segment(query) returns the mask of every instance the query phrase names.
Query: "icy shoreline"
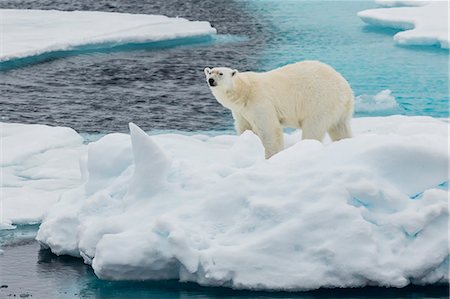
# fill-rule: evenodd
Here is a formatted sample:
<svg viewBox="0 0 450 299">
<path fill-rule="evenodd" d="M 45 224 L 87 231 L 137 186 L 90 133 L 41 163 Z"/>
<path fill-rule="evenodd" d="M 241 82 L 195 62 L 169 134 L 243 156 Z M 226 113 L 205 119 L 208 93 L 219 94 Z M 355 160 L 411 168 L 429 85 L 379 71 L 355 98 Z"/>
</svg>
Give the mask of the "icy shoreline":
<svg viewBox="0 0 450 299">
<path fill-rule="evenodd" d="M 378 26 L 404 30 L 394 35 L 394 40 L 401 45 L 417 45 L 432 46 L 436 45 L 445 49 L 449 49 L 448 20 L 448 1 L 405 1 L 376 1 L 381 5 L 389 7 L 365 10 L 358 13 L 358 16 L 367 24 Z M 392 7 L 394 6 L 405 6 L 403 7 Z"/>
<path fill-rule="evenodd" d="M 402 287 L 411 284 L 448 283 L 448 243 L 447 232 L 448 210 L 448 123 L 427 117 L 392 116 L 353 119 L 354 138 L 334 143 L 327 142 L 300 141 L 300 131 L 286 135 L 286 150 L 267 161 L 263 159 L 263 150 L 258 138 L 249 132 L 241 136 L 223 135 L 215 136 L 166 134 L 149 136 L 132 124 L 130 134 L 110 134 L 86 146 L 79 153 L 81 172 L 77 187 L 70 187 L 46 215 L 36 238 L 55 253 L 81 257 L 92 266 L 98 278 L 110 280 L 145 280 L 176 279 L 196 282 L 202 285 L 226 286 L 241 289 L 280 290 L 303 290 L 324 287 L 351 287 L 371 285 Z M 77 142 L 65 148 L 78 147 Z M 24 125 L 23 130 L 28 131 L 31 127 Z"/>
<path fill-rule="evenodd" d="M 7 9 L 0 9 L 0 14 L 2 18 L 2 46 L 0 50 L 0 63 L 15 59 L 29 57 L 57 51 L 67 51 L 89 47 L 97 48 L 110 47 L 132 43 L 162 42 L 214 35 L 216 31 L 207 21 L 191 21 L 181 18 L 170 18 L 160 15 L 151 15 L 120 13 L 84 11 L 29 10 Z"/>
</svg>

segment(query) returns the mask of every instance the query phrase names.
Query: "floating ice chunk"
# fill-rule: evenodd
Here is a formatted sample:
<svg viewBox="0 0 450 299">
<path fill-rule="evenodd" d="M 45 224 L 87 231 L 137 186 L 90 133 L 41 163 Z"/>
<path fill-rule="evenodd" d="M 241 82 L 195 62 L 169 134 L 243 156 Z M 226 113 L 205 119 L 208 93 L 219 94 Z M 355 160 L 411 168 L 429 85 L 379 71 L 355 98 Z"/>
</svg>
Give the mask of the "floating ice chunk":
<svg viewBox="0 0 450 299">
<path fill-rule="evenodd" d="M 358 112 L 391 111 L 396 111 L 399 107 L 397 102 L 395 98 L 390 90 L 384 90 L 373 96 L 364 94 L 356 97 L 355 100 L 355 111 Z"/>
<path fill-rule="evenodd" d="M 63 191 L 74 188 L 81 183 L 80 157 L 85 155 L 85 148 L 82 143 L 83 139 L 73 130 L 69 128 L 38 125 L 26 125 L 6 123 L 0 123 L 0 137 L 1 141 L 0 160 L 1 181 L 0 200 L 0 230 L 9 224 L 32 223 L 40 222 L 48 207 L 55 203 Z"/>
<path fill-rule="evenodd" d="M 15 226 L 11 224 L 11 221 L 7 220 L 2 220 L 4 221 L 0 221 L 0 230 L 6 230 L 13 229 L 17 228 Z"/>
<path fill-rule="evenodd" d="M 354 119 L 352 125 L 355 137 L 337 142 L 324 144 L 310 140 L 292 142 L 291 137 L 299 134 L 286 135 L 289 147 L 268 160 L 264 160 L 260 143 L 250 131 L 242 136 L 185 136 L 170 134 L 148 136 L 136 126 L 130 124 L 131 138 L 108 135 L 88 147 L 102 147 L 104 153 L 112 152 L 99 164 L 90 164 L 83 186 L 65 193 L 62 198 L 49 212 L 40 228 L 37 239 L 56 253 L 80 256 L 91 265 L 99 278 L 111 280 L 175 279 L 198 282 L 203 285 L 218 285 L 244 289 L 300 290 L 324 287 L 351 287 L 373 285 L 402 287 L 410 283 L 448 282 L 448 260 L 449 254 L 447 234 L 448 206 L 448 191 L 441 188 L 448 180 L 447 123 L 428 117 L 393 116 Z M 119 169 L 106 167 L 108 161 Z M 89 150 L 89 155 L 101 152 Z M 117 151 L 118 142 L 124 143 Z"/>
<path fill-rule="evenodd" d="M 1 31 L 2 35 L 2 46 L 0 50 L 0 61 L 6 61 L 17 58 L 21 58 L 56 51 L 64 51 L 76 49 L 83 46 L 99 48 L 115 46 L 130 43 L 154 42 L 187 38 L 204 37 L 217 33 L 208 22 L 192 21 L 181 18 L 170 18 L 160 15 L 151 15 L 120 13 L 84 11 L 29 10 L 1 9 L 0 13 L 2 21 Z"/>
<path fill-rule="evenodd" d="M 391 6 L 397 4 L 412 5 L 422 5 L 415 7 L 400 7 L 372 9 L 362 11 L 357 14 L 363 21 L 371 25 L 394 28 L 404 30 L 394 35 L 394 39 L 398 44 L 407 45 L 437 45 L 443 48 L 449 49 L 448 14 L 448 1 L 382 1 L 381 3 Z"/>
<path fill-rule="evenodd" d="M 8 123 L 0 123 L 0 135 L 2 142 L 2 154 L 0 157 L 0 166 L 8 166 L 22 163 L 26 159 L 34 155 L 53 149 L 78 146 L 82 143 L 82 138 L 72 129 L 64 127 L 54 127 L 42 125 L 27 125 Z"/>
</svg>

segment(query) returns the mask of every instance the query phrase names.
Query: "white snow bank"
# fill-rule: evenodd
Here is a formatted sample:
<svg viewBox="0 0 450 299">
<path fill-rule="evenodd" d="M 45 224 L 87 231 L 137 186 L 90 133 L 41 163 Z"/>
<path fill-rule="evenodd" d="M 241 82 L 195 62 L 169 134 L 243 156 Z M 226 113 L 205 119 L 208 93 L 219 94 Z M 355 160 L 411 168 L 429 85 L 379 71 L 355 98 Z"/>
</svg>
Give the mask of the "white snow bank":
<svg viewBox="0 0 450 299">
<path fill-rule="evenodd" d="M 0 170 L 1 174 L 0 185 L 0 229 L 12 228 L 11 223 L 27 223 L 40 222 L 44 214 L 51 205 L 56 202 L 62 192 L 75 187 L 81 183 L 81 177 L 79 161 L 86 148 L 82 145 L 83 139 L 73 130 L 69 128 L 44 126 L 45 125 L 28 125 L 5 123 L 0 123 Z"/>
<path fill-rule="evenodd" d="M 373 96 L 364 94 L 360 95 L 355 98 L 355 112 L 364 112 L 385 111 L 391 111 L 399 109 L 399 106 L 395 98 L 392 94 L 391 90 L 386 89 L 380 92 Z"/>
<path fill-rule="evenodd" d="M 405 5 L 422 5 L 415 7 L 401 7 L 370 9 L 359 12 L 358 16 L 365 22 L 372 25 L 405 30 L 394 35 L 394 39 L 398 44 L 407 45 L 438 45 L 443 48 L 449 49 L 448 14 L 448 1 L 382 1 L 378 2 L 391 7 L 396 4 Z"/>
<path fill-rule="evenodd" d="M 208 22 L 191 21 L 181 18 L 170 18 L 160 15 L 152 15 L 117 13 L 84 11 L 28 10 L 0 9 L 1 23 L 2 45 L 0 49 L 0 62 L 54 51 L 69 50 L 82 46 L 109 44 L 113 45 L 171 40 L 183 38 L 207 36 L 217 32 Z"/>
<path fill-rule="evenodd" d="M 402 287 L 410 283 L 448 282 L 447 194 L 445 183 L 448 179 L 447 123 L 427 117 L 392 116 L 353 119 L 354 138 L 325 144 L 310 140 L 301 141 L 299 132 L 286 136 L 287 149 L 268 160 L 264 160 L 264 151 L 259 139 L 249 131 L 240 136 L 185 136 L 173 134 L 149 136 L 130 123 L 131 136 L 124 134 L 110 134 L 89 145 L 87 161 L 83 164 L 86 180 L 82 186 L 65 194 L 51 210 L 40 227 L 37 239 L 55 253 L 84 257 L 101 279 L 124 280 L 180 279 L 206 285 L 217 285 L 250 289 L 312 289 L 322 287 L 343 287 L 373 285 Z"/>
</svg>

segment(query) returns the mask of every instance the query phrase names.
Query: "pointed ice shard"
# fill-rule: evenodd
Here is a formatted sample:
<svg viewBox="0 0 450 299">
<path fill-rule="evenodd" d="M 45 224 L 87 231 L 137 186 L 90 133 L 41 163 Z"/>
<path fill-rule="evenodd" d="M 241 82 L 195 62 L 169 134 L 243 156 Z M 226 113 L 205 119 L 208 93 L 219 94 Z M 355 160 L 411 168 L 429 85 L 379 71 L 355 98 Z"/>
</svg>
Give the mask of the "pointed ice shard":
<svg viewBox="0 0 450 299">
<path fill-rule="evenodd" d="M 162 149 L 141 129 L 133 123 L 129 123 L 133 155 L 135 167 L 132 182 L 129 190 L 129 194 L 138 194 L 144 196 L 150 196 L 157 192 L 160 189 L 163 182 L 166 177 L 171 164 L 169 158 L 164 153 Z"/>
</svg>

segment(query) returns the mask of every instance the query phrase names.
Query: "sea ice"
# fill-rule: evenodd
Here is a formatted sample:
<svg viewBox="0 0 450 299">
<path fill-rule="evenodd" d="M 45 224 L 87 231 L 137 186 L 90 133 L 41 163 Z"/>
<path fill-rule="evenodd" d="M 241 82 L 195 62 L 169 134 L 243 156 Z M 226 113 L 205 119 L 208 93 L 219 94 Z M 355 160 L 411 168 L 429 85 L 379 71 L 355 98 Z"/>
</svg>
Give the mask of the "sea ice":
<svg viewBox="0 0 450 299">
<path fill-rule="evenodd" d="M 0 216 L 0 230 L 14 227 L 10 224 L 31 223 L 37 223 L 41 221 L 44 214 L 50 206 L 56 202 L 62 192 L 75 187 L 81 183 L 81 176 L 79 162 L 86 149 L 83 145 L 83 140 L 80 135 L 70 128 L 45 126 L 41 125 L 27 125 L 7 123 L 0 123 Z"/>
<path fill-rule="evenodd" d="M 391 90 L 384 90 L 373 96 L 364 94 L 360 95 L 355 98 L 355 112 L 370 112 L 379 111 L 377 112 L 384 111 L 391 111 L 395 110 L 399 108 L 399 106 L 395 98 L 392 94 Z"/>
<path fill-rule="evenodd" d="M 406 5 L 416 7 L 395 7 L 371 9 L 359 12 L 358 15 L 363 21 L 371 25 L 387 27 L 404 30 L 394 35 L 394 39 L 398 44 L 405 45 L 437 45 L 443 48 L 449 49 L 448 14 L 448 1 L 380 1 L 376 2 L 385 6 Z"/>
<path fill-rule="evenodd" d="M 352 121 L 355 137 L 334 143 L 300 139 L 301 131 L 286 135 L 286 149 L 268 160 L 264 160 L 264 150 L 258 138 L 249 131 L 240 136 L 224 135 L 217 136 L 165 134 L 149 136 L 135 125 L 130 124 L 131 134 L 109 134 L 88 145 L 87 157 L 81 161 L 84 184 L 63 194 L 61 199 L 50 210 L 40 227 L 37 239 L 55 253 L 81 257 L 92 266 L 98 278 L 110 280 L 143 280 L 176 279 L 196 282 L 202 285 L 217 285 L 243 289 L 302 290 L 323 287 L 351 287 L 371 285 L 402 287 L 410 283 L 422 284 L 448 282 L 449 245 L 448 240 L 448 144 L 448 124 L 429 117 L 390 116 L 373 118 L 357 118 Z"/>
<path fill-rule="evenodd" d="M 85 11 L 28 10 L 8 9 L 0 9 L 1 23 L 2 45 L 0 49 L 0 61 L 7 61 L 12 59 L 33 56 L 54 51 L 61 51 L 72 50 L 82 46 L 109 47 L 129 43 L 154 42 L 184 38 L 203 37 L 215 34 L 216 30 L 210 26 L 209 22 L 199 21 L 191 21 L 181 18 L 170 18 L 160 15 L 151 15 L 120 13 Z"/>
</svg>

